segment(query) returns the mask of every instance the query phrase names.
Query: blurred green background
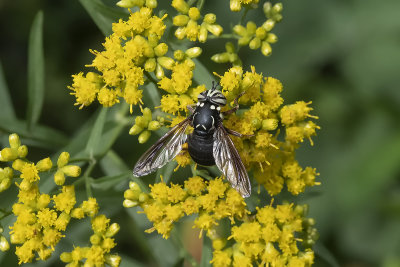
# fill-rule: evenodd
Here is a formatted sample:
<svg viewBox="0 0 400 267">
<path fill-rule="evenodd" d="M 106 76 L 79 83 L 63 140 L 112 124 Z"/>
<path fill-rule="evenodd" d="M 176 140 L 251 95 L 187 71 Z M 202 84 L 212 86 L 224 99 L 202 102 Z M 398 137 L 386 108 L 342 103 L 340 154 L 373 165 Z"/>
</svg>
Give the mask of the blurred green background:
<svg viewBox="0 0 400 267">
<path fill-rule="evenodd" d="M 246 68 L 253 64 L 258 72 L 280 79 L 284 86 L 285 103 L 292 103 L 298 100 L 313 101 L 314 110 L 311 114 L 320 116 L 318 123 L 321 127 L 312 147 L 307 140 L 298 153 L 301 165 L 317 167 L 322 185 L 308 191 L 300 197 L 300 202 L 310 204 L 310 217 L 315 218 L 321 236 L 315 249 L 318 256 L 315 266 L 376 266 L 393 267 L 400 266 L 400 50 L 400 0 L 376 1 L 368 0 L 330 1 L 304 0 L 299 1 L 284 1 L 283 21 L 274 28 L 279 40 L 273 47 L 273 54 L 268 58 L 262 56 L 260 52 L 242 48 L 240 55 Z M 44 13 L 44 42 L 46 86 L 45 102 L 39 122 L 62 132 L 67 136 L 73 134 L 96 110 L 96 104 L 78 111 L 66 86 L 71 84 L 71 75 L 84 70 L 84 65 L 90 63 L 92 58 L 89 49 L 100 49 L 104 37 L 79 1 L 58 0 L 0 1 L 0 58 L 6 80 L 18 118 L 25 119 L 27 100 L 27 46 L 30 27 L 36 13 L 42 9 Z M 127 166 L 132 166 L 138 156 L 132 150 L 137 144 L 136 138 L 129 136 L 127 127 L 112 148 L 125 160 Z M 215 64 L 206 58 L 224 49 L 224 41 L 216 40 L 200 45 L 203 49 L 202 63 L 211 70 L 222 74 L 227 66 Z M 218 22 L 228 29 L 231 24 L 227 19 L 235 21 L 237 16 L 217 16 L 227 10 L 229 1 L 209 1 L 205 3 L 204 11 L 216 13 Z M 143 259 L 148 248 L 133 252 L 128 239 L 134 230 L 125 228 L 118 238 L 119 249 L 132 258 Z M 104 210 L 116 208 L 114 220 L 121 221 L 127 216 L 119 202 L 109 202 L 104 196 Z M 0 266 L 10 266 L 15 257 L 2 255 L 0 259 Z M 259 22 L 263 21 L 262 12 L 249 12 L 247 18 Z M 37 159 L 55 151 L 37 148 Z M 3 144 L 7 135 L 1 134 Z M 48 263 L 58 266 L 57 260 Z M 124 238 L 124 231 L 129 234 Z"/>
</svg>

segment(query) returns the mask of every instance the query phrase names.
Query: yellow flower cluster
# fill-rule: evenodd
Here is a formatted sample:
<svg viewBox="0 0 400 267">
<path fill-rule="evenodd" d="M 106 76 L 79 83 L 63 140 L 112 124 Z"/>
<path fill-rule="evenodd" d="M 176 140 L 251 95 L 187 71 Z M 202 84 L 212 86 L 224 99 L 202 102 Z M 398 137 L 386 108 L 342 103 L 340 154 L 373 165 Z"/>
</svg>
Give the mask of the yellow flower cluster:
<svg viewBox="0 0 400 267">
<path fill-rule="evenodd" d="M 175 32 L 176 37 L 181 40 L 185 38 L 185 37 L 191 41 L 198 41 L 203 43 L 206 42 L 209 32 L 215 36 L 219 36 L 223 32 L 223 28 L 220 25 L 216 24 L 216 15 L 212 13 L 209 13 L 204 16 L 203 22 L 199 25 L 197 21 L 201 18 L 200 10 L 196 7 L 190 7 L 186 1 L 182 0 L 172 0 L 172 6 L 181 14 L 173 17 L 173 24 L 178 27 Z"/>
<path fill-rule="evenodd" d="M 260 74 L 256 73 L 253 67 L 250 72 L 243 72 L 241 67 L 232 67 L 221 77 L 220 83 L 223 91 L 229 102 L 240 92 L 246 92 L 239 102 L 250 106 L 240 115 L 232 114 L 225 119 L 224 125 L 241 133 L 254 136 L 248 139 L 238 138 L 233 138 L 237 148 L 246 167 L 254 170 L 254 178 L 266 188 L 271 195 L 276 195 L 281 191 L 285 182 L 289 191 L 296 195 L 304 191 L 306 186 L 316 185 L 315 178 L 318 174 L 314 168 L 308 167 L 302 169 L 295 158 L 295 151 L 304 138 L 311 138 L 319 127 L 313 122 L 306 119 L 318 117 L 309 114 L 313 110 L 310 106 L 311 102 L 307 103 L 299 101 L 292 105 L 282 106 L 283 100 L 280 94 L 283 87 L 279 80 L 270 77 L 265 78 Z M 281 129 L 285 128 L 285 137 L 281 136 L 278 127 Z"/>
<path fill-rule="evenodd" d="M 12 213 L 17 217 L 15 222 L 10 228 L 10 240 L 12 244 L 17 244 L 16 253 L 20 264 L 31 262 L 37 253 L 38 259 L 45 260 L 49 258 L 54 250 L 54 248 L 63 237 L 68 224 L 72 218 L 81 219 L 87 216 L 95 219 L 91 219 L 96 222 L 96 218 L 101 216 L 94 217 L 98 212 L 98 205 L 95 198 L 84 201 L 78 206 L 76 206 L 75 190 L 73 185 L 63 186 L 65 180 L 65 175 L 75 177 L 79 176 L 81 170 L 79 166 L 72 165 L 68 165 L 69 155 L 66 151 L 59 156 L 57 163 L 57 169 L 54 176 L 54 180 L 57 185 L 62 186 L 58 194 L 52 195 L 41 193 L 39 189 L 38 183 L 40 179 L 40 173 L 52 170 L 53 163 L 50 158 L 46 158 L 34 164 L 27 159 L 27 147 L 21 144 L 18 134 L 10 134 L 9 139 L 10 147 L 2 149 L 0 153 L 1 157 L 1 161 L 11 163 L 12 168 L 8 167 L 1 169 L 0 173 L 2 181 L 9 179 L 18 175 L 21 180 L 15 183 L 19 189 L 18 196 L 18 200 L 12 207 Z M 101 235 L 111 237 L 112 235 L 93 228 L 100 237 L 106 240 L 101 252 L 96 254 L 105 257 L 115 244 Z M 2 235 L 0 238 L 0 248 L 3 250 L 9 247 L 7 240 Z M 8 181 L 7 186 L 12 182 Z"/>
<path fill-rule="evenodd" d="M 124 207 L 141 206 L 147 217 L 153 224 L 152 228 L 145 231 L 150 233 L 155 230 L 165 238 L 168 238 L 174 222 L 176 222 L 186 215 L 198 214 L 193 227 L 206 231 L 207 235 L 213 242 L 214 251 L 212 263 L 216 266 L 231 266 L 231 262 L 235 266 L 252 266 L 253 262 L 275 266 L 310 266 L 313 261 L 313 254 L 312 250 L 300 251 L 297 243 L 304 240 L 297 238 L 297 234 L 303 232 L 305 211 L 303 206 L 295 207 L 291 204 L 278 205 L 274 207 L 271 205 L 259 208 L 251 214 L 240 194 L 220 178 L 205 182 L 200 176 L 194 176 L 185 181 L 184 187 L 176 184 L 167 185 L 163 183 L 152 184 L 150 193 L 144 193 L 136 182 L 130 182 L 130 187 L 125 193 Z M 219 236 L 216 227 L 223 218 L 229 218 L 232 226 L 230 236 L 224 238 Z M 312 236 L 305 234 L 304 237 L 308 244 L 315 242 L 315 234 L 310 227 L 309 232 L 313 232 Z M 227 245 L 230 238 L 237 242 L 232 246 Z M 303 265 L 292 265 L 296 262 Z"/>
<path fill-rule="evenodd" d="M 60 255 L 60 258 L 63 262 L 68 263 L 68 266 L 82 266 L 84 260 L 86 259 L 84 266 L 104 266 L 107 264 L 112 267 L 116 267 L 120 265 L 121 257 L 115 254 L 109 254 L 110 250 L 115 247 L 115 243 L 112 237 L 118 232 L 120 228 L 118 224 L 114 223 L 110 225 L 110 219 L 107 219 L 105 215 L 99 215 L 91 219 L 91 223 L 94 234 L 90 238 L 91 247 L 74 247 L 73 252 L 65 252 Z"/>
<path fill-rule="evenodd" d="M 230 0 L 230 10 L 234 12 L 239 12 L 241 9 L 243 5 L 248 6 L 257 6 L 259 0 Z"/>
</svg>

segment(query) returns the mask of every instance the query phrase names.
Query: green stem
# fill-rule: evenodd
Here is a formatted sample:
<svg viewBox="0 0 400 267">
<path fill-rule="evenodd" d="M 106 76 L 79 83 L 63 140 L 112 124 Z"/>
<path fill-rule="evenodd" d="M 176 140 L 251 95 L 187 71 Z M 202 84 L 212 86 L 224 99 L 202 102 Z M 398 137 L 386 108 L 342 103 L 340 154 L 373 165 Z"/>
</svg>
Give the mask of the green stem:
<svg viewBox="0 0 400 267">
<path fill-rule="evenodd" d="M 89 197 L 90 199 L 93 195 L 91 187 L 91 181 L 90 174 L 94 168 L 96 164 L 97 163 L 95 159 L 93 158 L 90 162 L 88 167 L 85 172 L 83 176 L 85 183 L 86 191 L 88 199 Z"/>
<path fill-rule="evenodd" d="M 199 0 L 197 4 L 197 9 L 198 7 L 199 11 L 201 11 L 205 2 L 205 0 Z"/>
<path fill-rule="evenodd" d="M 235 34 L 229 33 L 230 34 L 226 33 L 227 34 L 222 34 L 219 36 L 210 35 L 206 38 L 211 39 L 239 39 L 240 37 Z"/>
<path fill-rule="evenodd" d="M 243 25 L 243 23 L 246 17 L 249 10 L 248 6 L 247 8 L 246 6 L 243 14 L 240 20 L 240 24 Z"/>
<path fill-rule="evenodd" d="M 1 212 L 4 214 L 1 216 L 0 215 L 0 220 L 1 220 L 8 216 L 12 214 L 12 211 L 6 211 L 2 209 L 1 208 Z"/>
<path fill-rule="evenodd" d="M 171 238 L 172 240 L 180 250 L 180 254 L 194 267 L 198 267 L 199 265 L 198 263 L 190 253 L 186 250 L 184 245 L 182 241 L 179 237 L 179 235 L 174 227 L 171 231 Z"/>
<path fill-rule="evenodd" d="M 207 180 L 211 180 L 215 178 L 209 175 L 208 174 L 206 170 L 199 170 L 195 169 L 194 165 L 192 163 L 191 167 L 191 171 L 193 176 L 199 176 Z"/>
</svg>

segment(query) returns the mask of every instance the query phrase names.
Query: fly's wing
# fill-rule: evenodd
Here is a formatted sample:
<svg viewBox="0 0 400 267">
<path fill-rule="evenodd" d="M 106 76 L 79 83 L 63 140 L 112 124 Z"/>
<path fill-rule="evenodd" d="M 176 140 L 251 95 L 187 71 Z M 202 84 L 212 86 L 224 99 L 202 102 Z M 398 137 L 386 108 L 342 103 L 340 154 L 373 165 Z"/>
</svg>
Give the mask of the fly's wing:
<svg viewBox="0 0 400 267">
<path fill-rule="evenodd" d="M 214 133 L 213 154 L 217 167 L 221 170 L 233 188 L 237 190 L 243 197 L 249 197 L 251 193 L 251 185 L 249 179 L 248 174 L 245 168 L 238 152 L 226 129 L 225 129 L 223 125 L 219 125 Z"/>
<path fill-rule="evenodd" d="M 133 175 L 137 177 L 146 175 L 150 173 L 163 166 L 170 161 L 181 151 L 182 145 L 186 142 L 187 136 L 185 133 L 186 127 L 190 124 L 190 120 L 191 119 L 187 118 L 175 126 L 163 136 L 142 155 L 136 164 L 133 171 Z"/>
</svg>

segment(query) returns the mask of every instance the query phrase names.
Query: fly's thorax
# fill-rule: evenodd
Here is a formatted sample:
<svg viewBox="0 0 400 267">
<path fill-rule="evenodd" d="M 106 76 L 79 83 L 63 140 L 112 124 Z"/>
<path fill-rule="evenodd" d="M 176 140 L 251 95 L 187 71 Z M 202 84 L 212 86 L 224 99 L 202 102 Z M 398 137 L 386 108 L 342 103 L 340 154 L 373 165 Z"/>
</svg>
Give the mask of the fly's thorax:
<svg viewBox="0 0 400 267">
<path fill-rule="evenodd" d="M 221 120 L 220 115 L 220 106 L 214 104 L 208 101 L 204 101 L 206 102 L 198 102 L 195 111 L 193 115 L 193 121 L 192 123 L 195 131 L 206 134 L 207 133 L 214 130 L 216 126 L 220 121 Z"/>
</svg>

